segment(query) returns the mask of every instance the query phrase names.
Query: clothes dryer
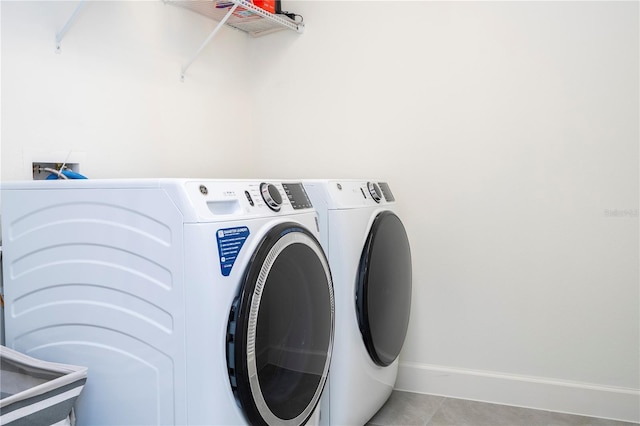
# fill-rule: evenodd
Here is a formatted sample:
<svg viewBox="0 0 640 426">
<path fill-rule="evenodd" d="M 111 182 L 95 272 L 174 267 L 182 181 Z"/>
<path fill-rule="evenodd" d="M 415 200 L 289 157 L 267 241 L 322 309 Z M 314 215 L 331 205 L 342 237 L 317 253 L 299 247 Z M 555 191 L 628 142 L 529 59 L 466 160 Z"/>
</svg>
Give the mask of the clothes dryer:
<svg viewBox="0 0 640 426">
<path fill-rule="evenodd" d="M 334 342 L 334 351 L 327 389 L 322 399 L 321 425 L 363 425 L 381 408 L 392 392 L 396 379 L 398 367 L 398 356 L 403 345 L 409 321 L 412 289 L 412 267 L 410 246 L 404 226 L 397 213 L 397 206 L 388 184 L 383 182 L 350 180 L 304 180 L 304 186 L 319 215 L 321 235 L 320 240 L 328 257 L 334 281 L 336 330 Z"/>
<path fill-rule="evenodd" d="M 115 425 L 204 424 L 298 425 L 317 422 L 319 400 L 326 380 L 332 352 L 334 321 L 334 298 L 329 266 L 318 240 L 317 217 L 300 183 L 169 179 L 165 180 L 86 180 L 15 182 L 2 185 L 3 212 L 2 217 L 7 346 L 36 358 L 88 367 L 88 380 L 76 407 L 77 425 Z"/>
</svg>

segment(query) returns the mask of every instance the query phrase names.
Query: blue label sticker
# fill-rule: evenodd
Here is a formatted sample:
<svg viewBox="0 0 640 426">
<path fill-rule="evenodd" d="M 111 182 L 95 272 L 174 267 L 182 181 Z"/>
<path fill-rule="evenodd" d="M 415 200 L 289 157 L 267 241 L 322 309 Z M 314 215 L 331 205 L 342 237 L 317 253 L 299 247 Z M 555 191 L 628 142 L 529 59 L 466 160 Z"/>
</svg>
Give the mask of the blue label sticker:
<svg viewBox="0 0 640 426">
<path fill-rule="evenodd" d="M 250 234 L 249 229 L 246 227 L 240 227 L 221 229 L 217 231 L 217 241 L 221 272 L 224 277 L 229 275 L 234 264 L 243 245 Z"/>
</svg>

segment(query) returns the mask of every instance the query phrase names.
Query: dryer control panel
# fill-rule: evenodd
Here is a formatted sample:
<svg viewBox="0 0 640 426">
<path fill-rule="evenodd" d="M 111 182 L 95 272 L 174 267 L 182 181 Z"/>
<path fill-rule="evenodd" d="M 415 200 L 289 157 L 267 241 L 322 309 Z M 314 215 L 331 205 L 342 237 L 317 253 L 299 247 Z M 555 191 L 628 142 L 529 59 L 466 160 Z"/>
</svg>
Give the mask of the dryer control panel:
<svg viewBox="0 0 640 426">
<path fill-rule="evenodd" d="M 386 201 L 391 202 L 395 201 L 395 199 L 390 189 L 389 185 L 385 182 L 379 182 L 379 187 Z"/>
<path fill-rule="evenodd" d="M 396 201 L 387 182 L 372 180 L 317 180 L 319 181 L 310 180 L 304 182 L 305 190 L 310 193 L 317 209 L 321 199 L 326 204 L 326 208 L 331 209 L 340 209 L 357 208 L 367 206 L 377 206 L 390 204 Z"/>
</svg>

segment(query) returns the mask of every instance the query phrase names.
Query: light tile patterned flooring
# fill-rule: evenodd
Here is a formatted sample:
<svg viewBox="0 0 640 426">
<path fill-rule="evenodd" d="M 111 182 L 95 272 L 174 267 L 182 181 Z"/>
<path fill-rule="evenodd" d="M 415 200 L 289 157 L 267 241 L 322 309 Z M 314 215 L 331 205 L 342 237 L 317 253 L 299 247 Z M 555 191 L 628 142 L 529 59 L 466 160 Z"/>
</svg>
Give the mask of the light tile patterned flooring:
<svg viewBox="0 0 640 426">
<path fill-rule="evenodd" d="M 435 396 L 398 391 L 394 391 L 387 402 L 367 424 L 367 426 L 638 426 L 638 424 L 537 410 Z"/>
</svg>

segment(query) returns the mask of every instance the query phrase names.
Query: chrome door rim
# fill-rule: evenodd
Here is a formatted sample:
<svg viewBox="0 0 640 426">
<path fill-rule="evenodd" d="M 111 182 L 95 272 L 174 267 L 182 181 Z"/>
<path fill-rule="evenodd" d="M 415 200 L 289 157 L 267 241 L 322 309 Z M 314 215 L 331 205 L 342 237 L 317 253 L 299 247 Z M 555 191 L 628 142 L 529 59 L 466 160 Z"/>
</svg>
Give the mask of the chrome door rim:
<svg viewBox="0 0 640 426">
<path fill-rule="evenodd" d="M 304 233 L 300 232 L 289 232 L 281 237 L 270 250 L 262 266 L 252 295 L 247 330 L 247 350 L 246 357 L 250 388 L 255 403 L 259 413 L 266 422 L 271 425 L 279 424 L 288 426 L 302 424 L 307 418 L 311 416 L 321 396 L 327 377 L 332 354 L 334 331 L 334 317 L 335 313 L 333 288 L 330 270 L 323 251 L 316 241 Z M 332 323 L 328 350 L 322 378 L 309 404 L 299 415 L 291 419 L 283 419 L 275 415 L 268 406 L 262 394 L 257 371 L 255 348 L 258 314 L 265 284 L 272 267 L 280 254 L 292 244 L 302 244 L 312 249 L 321 263 L 327 280 L 329 292 Z"/>
</svg>

